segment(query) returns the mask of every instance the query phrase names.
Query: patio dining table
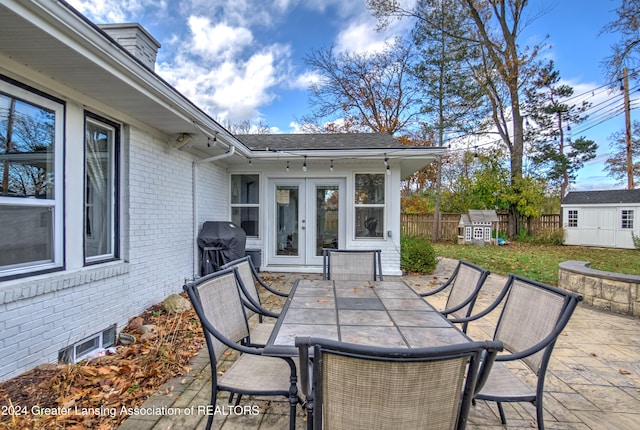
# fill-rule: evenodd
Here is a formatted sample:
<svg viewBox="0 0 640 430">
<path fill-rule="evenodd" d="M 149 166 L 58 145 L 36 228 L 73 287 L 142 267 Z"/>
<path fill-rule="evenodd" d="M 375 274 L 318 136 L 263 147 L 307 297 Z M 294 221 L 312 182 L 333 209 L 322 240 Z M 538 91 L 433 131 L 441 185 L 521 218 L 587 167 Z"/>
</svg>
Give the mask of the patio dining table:
<svg viewBox="0 0 640 430">
<path fill-rule="evenodd" d="M 306 336 L 331 339 L 355 344 L 394 348 L 421 348 L 471 342 L 469 338 L 420 296 L 402 280 L 371 281 L 298 279 L 295 283 L 264 349 L 264 355 L 297 357 L 298 351 L 294 344 L 296 336 Z"/>
</svg>

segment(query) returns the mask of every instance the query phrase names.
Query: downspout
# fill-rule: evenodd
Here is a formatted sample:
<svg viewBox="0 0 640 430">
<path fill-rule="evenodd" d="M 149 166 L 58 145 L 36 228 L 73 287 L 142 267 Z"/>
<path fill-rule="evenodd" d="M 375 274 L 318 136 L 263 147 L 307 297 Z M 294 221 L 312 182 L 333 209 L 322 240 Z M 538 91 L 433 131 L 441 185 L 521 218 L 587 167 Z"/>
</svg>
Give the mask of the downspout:
<svg viewBox="0 0 640 430">
<path fill-rule="evenodd" d="M 230 145 L 228 151 L 222 154 L 194 161 L 192 164 L 192 201 L 193 206 L 192 210 L 193 216 L 193 279 L 199 278 L 199 262 L 198 258 L 199 250 L 197 239 L 199 232 L 198 217 L 198 183 L 197 181 L 198 165 L 207 162 L 211 162 L 229 157 L 235 155 L 235 146 Z"/>
</svg>

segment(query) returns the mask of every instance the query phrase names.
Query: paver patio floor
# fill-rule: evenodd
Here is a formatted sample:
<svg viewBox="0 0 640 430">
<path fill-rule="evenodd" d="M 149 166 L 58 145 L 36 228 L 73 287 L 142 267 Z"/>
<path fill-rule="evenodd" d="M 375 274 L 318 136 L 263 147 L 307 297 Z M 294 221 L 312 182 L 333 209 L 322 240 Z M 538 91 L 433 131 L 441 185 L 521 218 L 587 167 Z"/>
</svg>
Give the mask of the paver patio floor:
<svg viewBox="0 0 640 430">
<path fill-rule="evenodd" d="M 599 310 L 580 304 L 564 332 L 556 343 L 547 376 L 544 398 L 545 423 L 546 429 L 637 430 L 640 426 L 640 320 Z M 206 421 L 205 409 L 209 401 L 211 372 L 206 347 L 200 353 L 192 365 L 193 369 L 189 374 L 169 382 L 142 406 L 146 415 L 131 415 L 119 430 L 204 429 Z M 227 395 L 222 395 L 219 400 L 213 428 L 224 430 L 244 429 L 267 430 L 288 428 L 288 403 L 286 399 L 279 400 L 245 397 L 240 404 L 247 407 L 235 411 L 227 405 Z M 468 429 L 525 429 L 536 428 L 534 405 L 520 403 L 504 404 L 507 426 L 501 425 L 496 404 L 479 401 L 470 411 Z M 455 266 L 456 260 L 442 259 L 433 275 L 409 276 L 402 278 L 418 292 L 427 291 L 444 282 Z M 474 308 L 478 312 L 492 302 L 506 281 L 506 277 L 491 274 Z M 486 321 L 472 323 L 467 331 L 476 340 L 491 339 L 498 312 L 493 312 Z M 298 277 L 320 278 L 320 275 L 262 273 L 272 279 L 270 284 L 286 292 Z M 282 304 L 275 296 L 265 296 L 264 305 L 277 310 Z M 306 428 L 304 412 L 298 407 L 297 430 Z M 446 297 L 429 299 L 440 310 Z M 224 358 L 228 361 L 235 359 L 232 355 Z M 223 362 L 220 367 L 230 364 Z"/>
</svg>

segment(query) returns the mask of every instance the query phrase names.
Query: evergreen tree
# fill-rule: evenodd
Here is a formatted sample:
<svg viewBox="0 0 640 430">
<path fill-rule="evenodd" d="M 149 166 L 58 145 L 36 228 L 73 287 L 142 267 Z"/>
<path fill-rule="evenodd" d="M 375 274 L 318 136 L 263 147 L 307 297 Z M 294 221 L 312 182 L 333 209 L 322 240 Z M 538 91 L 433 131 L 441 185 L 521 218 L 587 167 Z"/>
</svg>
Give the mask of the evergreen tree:
<svg viewBox="0 0 640 430">
<path fill-rule="evenodd" d="M 526 133 L 526 139 L 531 148 L 531 157 L 535 170 L 540 175 L 546 177 L 549 183 L 559 185 L 561 197 L 565 196 L 571 183 L 575 181 L 577 171 L 582 168 L 585 162 L 592 159 L 596 156 L 597 144 L 592 140 L 581 137 L 572 141 L 569 131 L 571 127 L 586 121 L 588 117 L 585 113 L 590 107 L 590 103 L 584 102 L 578 105 L 567 103 L 575 91 L 571 86 L 560 83 L 560 76 L 552 61 L 540 70 L 540 74 L 531 87 L 526 92 L 527 107 L 526 111 L 533 123 Z"/>
</svg>

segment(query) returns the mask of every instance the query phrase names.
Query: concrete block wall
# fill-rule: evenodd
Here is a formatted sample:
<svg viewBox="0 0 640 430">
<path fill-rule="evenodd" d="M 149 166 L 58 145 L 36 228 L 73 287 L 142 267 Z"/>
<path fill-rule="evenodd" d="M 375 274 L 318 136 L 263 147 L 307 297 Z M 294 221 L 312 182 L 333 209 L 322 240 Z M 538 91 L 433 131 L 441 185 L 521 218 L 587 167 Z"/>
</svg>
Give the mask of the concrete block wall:
<svg viewBox="0 0 640 430">
<path fill-rule="evenodd" d="M 579 294 L 583 296 L 584 304 L 605 310 L 640 318 L 640 276 L 636 276 L 597 270 L 589 268 L 590 262 L 582 261 L 566 261 L 559 264 L 559 278 L 558 283 L 559 287 Z"/>
</svg>

